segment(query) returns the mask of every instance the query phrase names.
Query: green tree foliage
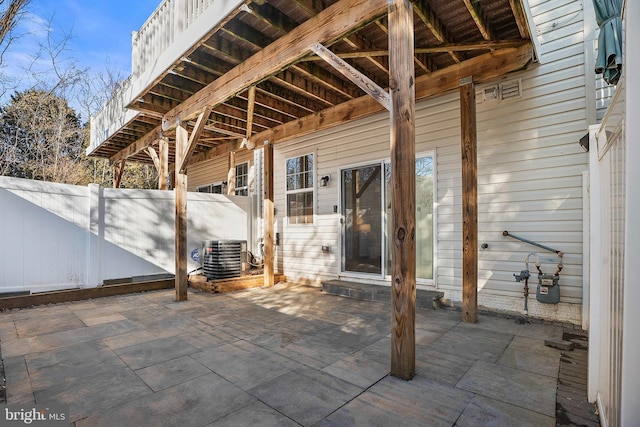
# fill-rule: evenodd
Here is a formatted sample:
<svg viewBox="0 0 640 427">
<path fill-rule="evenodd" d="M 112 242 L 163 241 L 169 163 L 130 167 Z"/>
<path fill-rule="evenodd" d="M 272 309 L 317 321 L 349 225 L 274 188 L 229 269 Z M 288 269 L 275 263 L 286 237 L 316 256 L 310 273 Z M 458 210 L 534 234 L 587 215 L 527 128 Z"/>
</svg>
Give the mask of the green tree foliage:
<svg viewBox="0 0 640 427">
<path fill-rule="evenodd" d="M 39 180 L 78 184 L 87 182 L 86 169 L 77 166 L 81 160 L 84 142 L 85 130 L 80 118 L 65 99 L 45 91 L 37 90 L 27 90 L 13 95 L 9 104 L 0 109 L 0 174 Z"/>
<path fill-rule="evenodd" d="M 0 108 L 0 175 L 71 184 L 84 185 L 93 182 L 110 188 L 113 182 L 112 168 L 106 160 L 87 158 L 85 152 L 88 142 L 88 126 L 82 123 L 81 118 L 63 97 L 41 90 L 27 90 L 13 95 L 9 104 Z M 127 164 L 121 185 L 126 188 L 157 188 L 158 176 L 153 166 L 136 164 Z"/>
</svg>

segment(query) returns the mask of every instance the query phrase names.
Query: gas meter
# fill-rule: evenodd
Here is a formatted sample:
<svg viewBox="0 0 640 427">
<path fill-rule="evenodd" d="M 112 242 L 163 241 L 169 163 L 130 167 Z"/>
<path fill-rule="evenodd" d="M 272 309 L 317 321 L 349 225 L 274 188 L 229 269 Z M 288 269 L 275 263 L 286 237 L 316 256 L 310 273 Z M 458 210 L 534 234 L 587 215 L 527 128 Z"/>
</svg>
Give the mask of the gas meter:
<svg viewBox="0 0 640 427">
<path fill-rule="evenodd" d="M 540 273 L 542 274 L 538 274 L 538 282 L 536 294 L 536 300 L 542 303 L 556 304 L 560 301 L 559 274 L 554 275 L 550 274 L 544 274 Z"/>
</svg>

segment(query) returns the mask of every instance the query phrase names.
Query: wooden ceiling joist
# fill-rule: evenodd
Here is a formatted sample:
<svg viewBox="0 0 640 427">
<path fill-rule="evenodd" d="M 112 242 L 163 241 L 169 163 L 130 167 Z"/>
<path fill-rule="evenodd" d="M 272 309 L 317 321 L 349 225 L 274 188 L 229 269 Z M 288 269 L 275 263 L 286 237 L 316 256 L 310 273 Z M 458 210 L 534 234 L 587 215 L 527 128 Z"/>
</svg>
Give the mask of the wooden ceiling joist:
<svg viewBox="0 0 640 427">
<path fill-rule="evenodd" d="M 388 5 L 387 0 L 343 0 L 329 7 L 298 26 L 295 30 L 288 33 L 214 81 L 180 105 L 174 108 L 164 116 L 163 130 L 174 128 L 179 120 L 186 120 L 191 118 L 206 105 L 216 105 L 257 83 L 279 72 L 291 64 L 309 53 L 308 46 L 317 42 L 325 43 L 334 41 L 351 30 L 354 23 L 364 24 L 372 21 L 386 13 Z"/>
<path fill-rule="evenodd" d="M 416 99 L 420 100 L 458 89 L 460 78 L 473 74 L 474 82 L 479 83 L 493 79 L 509 73 L 524 69 L 532 60 L 533 51 L 531 45 L 527 44 L 519 47 L 502 49 L 476 57 L 459 64 L 425 75 L 416 78 Z M 261 146 L 265 140 L 277 143 L 353 120 L 384 111 L 384 107 L 372 98 L 367 95 L 348 102 L 285 124 L 275 127 L 267 131 L 256 134 L 251 137 L 250 143 L 256 146 Z"/>
<path fill-rule="evenodd" d="M 529 37 L 529 32 L 527 24 L 526 17 L 523 7 L 522 0 L 509 0 L 510 6 L 519 31 L 521 38 L 525 39 Z"/>
<path fill-rule="evenodd" d="M 506 40 L 502 41 L 486 41 L 470 43 L 448 44 L 430 47 L 416 47 L 414 50 L 416 54 L 440 53 L 473 51 L 478 50 L 494 50 L 504 48 L 521 46 L 529 42 L 525 40 Z M 350 52 L 332 53 L 336 56 L 342 59 L 350 59 L 366 57 L 384 57 L 389 55 L 388 50 L 361 50 L 363 51 Z M 316 61 L 323 60 L 319 56 L 308 56 L 302 61 Z"/>
<path fill-rule="evenodd" d="M 378 105 L 367 105 L 373 88 L 373 97 L 389 84 L 389 0 L 253 0 L 242 5 L 205 34 L 168 68 L 150 82 L 129 106 L 142 112 L 114 133 L 96 149 L 95 155 L 117 161 L 123 158 L 150 163 L 152 159 L 142 150 L 154 144 L 162 129 L 171 130 L 179 120 L 188 130 L 194 126 L 195 119 L 205 106 L 213 107 L 194 149 L 190 165 L 201 153 L 245 139 L 244 147 L 260 146 L 264 135 L 296 135 L 315 128 L 343 122 L 383 109 Z M 444 5 L 430 0 L 414 0 L 414 64 L 417 83 L 429 75 L 445 75 L 459 65 L 490 52 L 531 44 L 523 0 L 494 0 L 487 4 L 469 0 Z M 334 57 L 330 62 L 316 55 L 308 48 L 318 42 Z M 431 80 L 430 86 L 441 86 L 441 81 Z M 439 90 L 450 90 L 447 83 Z"/>
<path fill-rule="evenodd" d="M 483 14 L 478 1 L 474 0 L 464 0 L 465 5 L 480 32 L 485 40 L 489 41 L 494 40 L 494 36 Z"/>
<path fill-rule="evenodd" d="M 453 42 L 452 38 L 444 27 L 440 20 L 425 0 L 418 0 L 414 2 L 414 11 L 416 13 L 438 41 L 443 44 L 449 44 Z M 464 59 L 458 52 L 452 51 L 448 51 L 449 54 L 456 63 L 461 63 Z"/>
<path fill-rule="evenodd" d="M 152 146 L 155 141 L 161 138 L 162 134 L 161 126 L 158 126 L 150 132 L 127 147 L 114 155 L 109 159 L 113 162 L 117 162 L 127 158 L 136 154 L 146 149 L 147 147 Z"/>
</svg>

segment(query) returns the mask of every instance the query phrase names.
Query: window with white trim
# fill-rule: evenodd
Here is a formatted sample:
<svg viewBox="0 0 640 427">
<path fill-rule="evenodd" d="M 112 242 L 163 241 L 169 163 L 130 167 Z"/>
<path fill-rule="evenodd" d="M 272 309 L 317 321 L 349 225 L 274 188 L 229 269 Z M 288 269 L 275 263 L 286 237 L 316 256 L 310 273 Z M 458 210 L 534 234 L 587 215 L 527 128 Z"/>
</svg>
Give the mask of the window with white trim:
<svg viewBox="0 0 640 427">
<path fill-rule="evenodd" d="M 248 176 L 249 168 L 249 163 L 245 162 L 236 165 L 235 190 L 235 195 L 244 196 L 249 196 Z"/>
<path fill-rule="evenodd" d="M 218 182 L 220 183 L 211 184 L 197 187 L 195 192 L 209 193 L 222 194 L 223 192 L 223 188 L 225 187 L 225 183 L 223 182 Z"/>
<path fill-rule="evenodd" d="M 286 187 L 287 215 L 289 224 L 309 224 L 313 223 L 314 204 L 314 159 L 313 154 L 308 154 L 302 156 L 286 159 Z"/>
</svg>

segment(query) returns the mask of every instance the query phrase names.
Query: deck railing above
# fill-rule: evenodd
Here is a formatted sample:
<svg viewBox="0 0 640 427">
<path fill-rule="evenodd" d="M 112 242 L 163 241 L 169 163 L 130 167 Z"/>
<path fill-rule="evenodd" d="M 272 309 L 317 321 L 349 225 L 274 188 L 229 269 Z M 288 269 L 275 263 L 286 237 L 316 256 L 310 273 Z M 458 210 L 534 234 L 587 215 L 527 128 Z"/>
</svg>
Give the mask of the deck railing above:
<svg viewBox="0 0 640 427">
<path fill-rule="evenodd" d="M 89 154 L 99 146 L 104 141 L 122 126 L 134 118 L 139 112 L 125 108 L 129 102 L 131 97 L 131 76 L 121 83 L 114 91 L 111 97 L 97 114 L 90 119 L 90 143 L 86 153 Z"/>
<path fill-rule="evenodd" d="M 233 10 L 242 4 L 244 0 L 164 0 L 160 4 L 138 31 L 132 33 L 132 72 L 128 79 L 98 113 L 91 119 L 91 130 L 90 145 L 87 150 L 89 154 L 122 126 L 136 117 L 137 112 L 125 108 L 151 84 L 190 48 L 208 34 L 211 29 Z"/>
<path fill-rule="evenodd" d="M 137 77 L 142 75 L 153 62 L 164 52 L 170 48 L 180 34 L 188 29 L 204 12 L 208 8 L 217 0 L 164 0 L 156 9 L 139 30 L 132 33 L 132 76 Z"/>
</svg>

